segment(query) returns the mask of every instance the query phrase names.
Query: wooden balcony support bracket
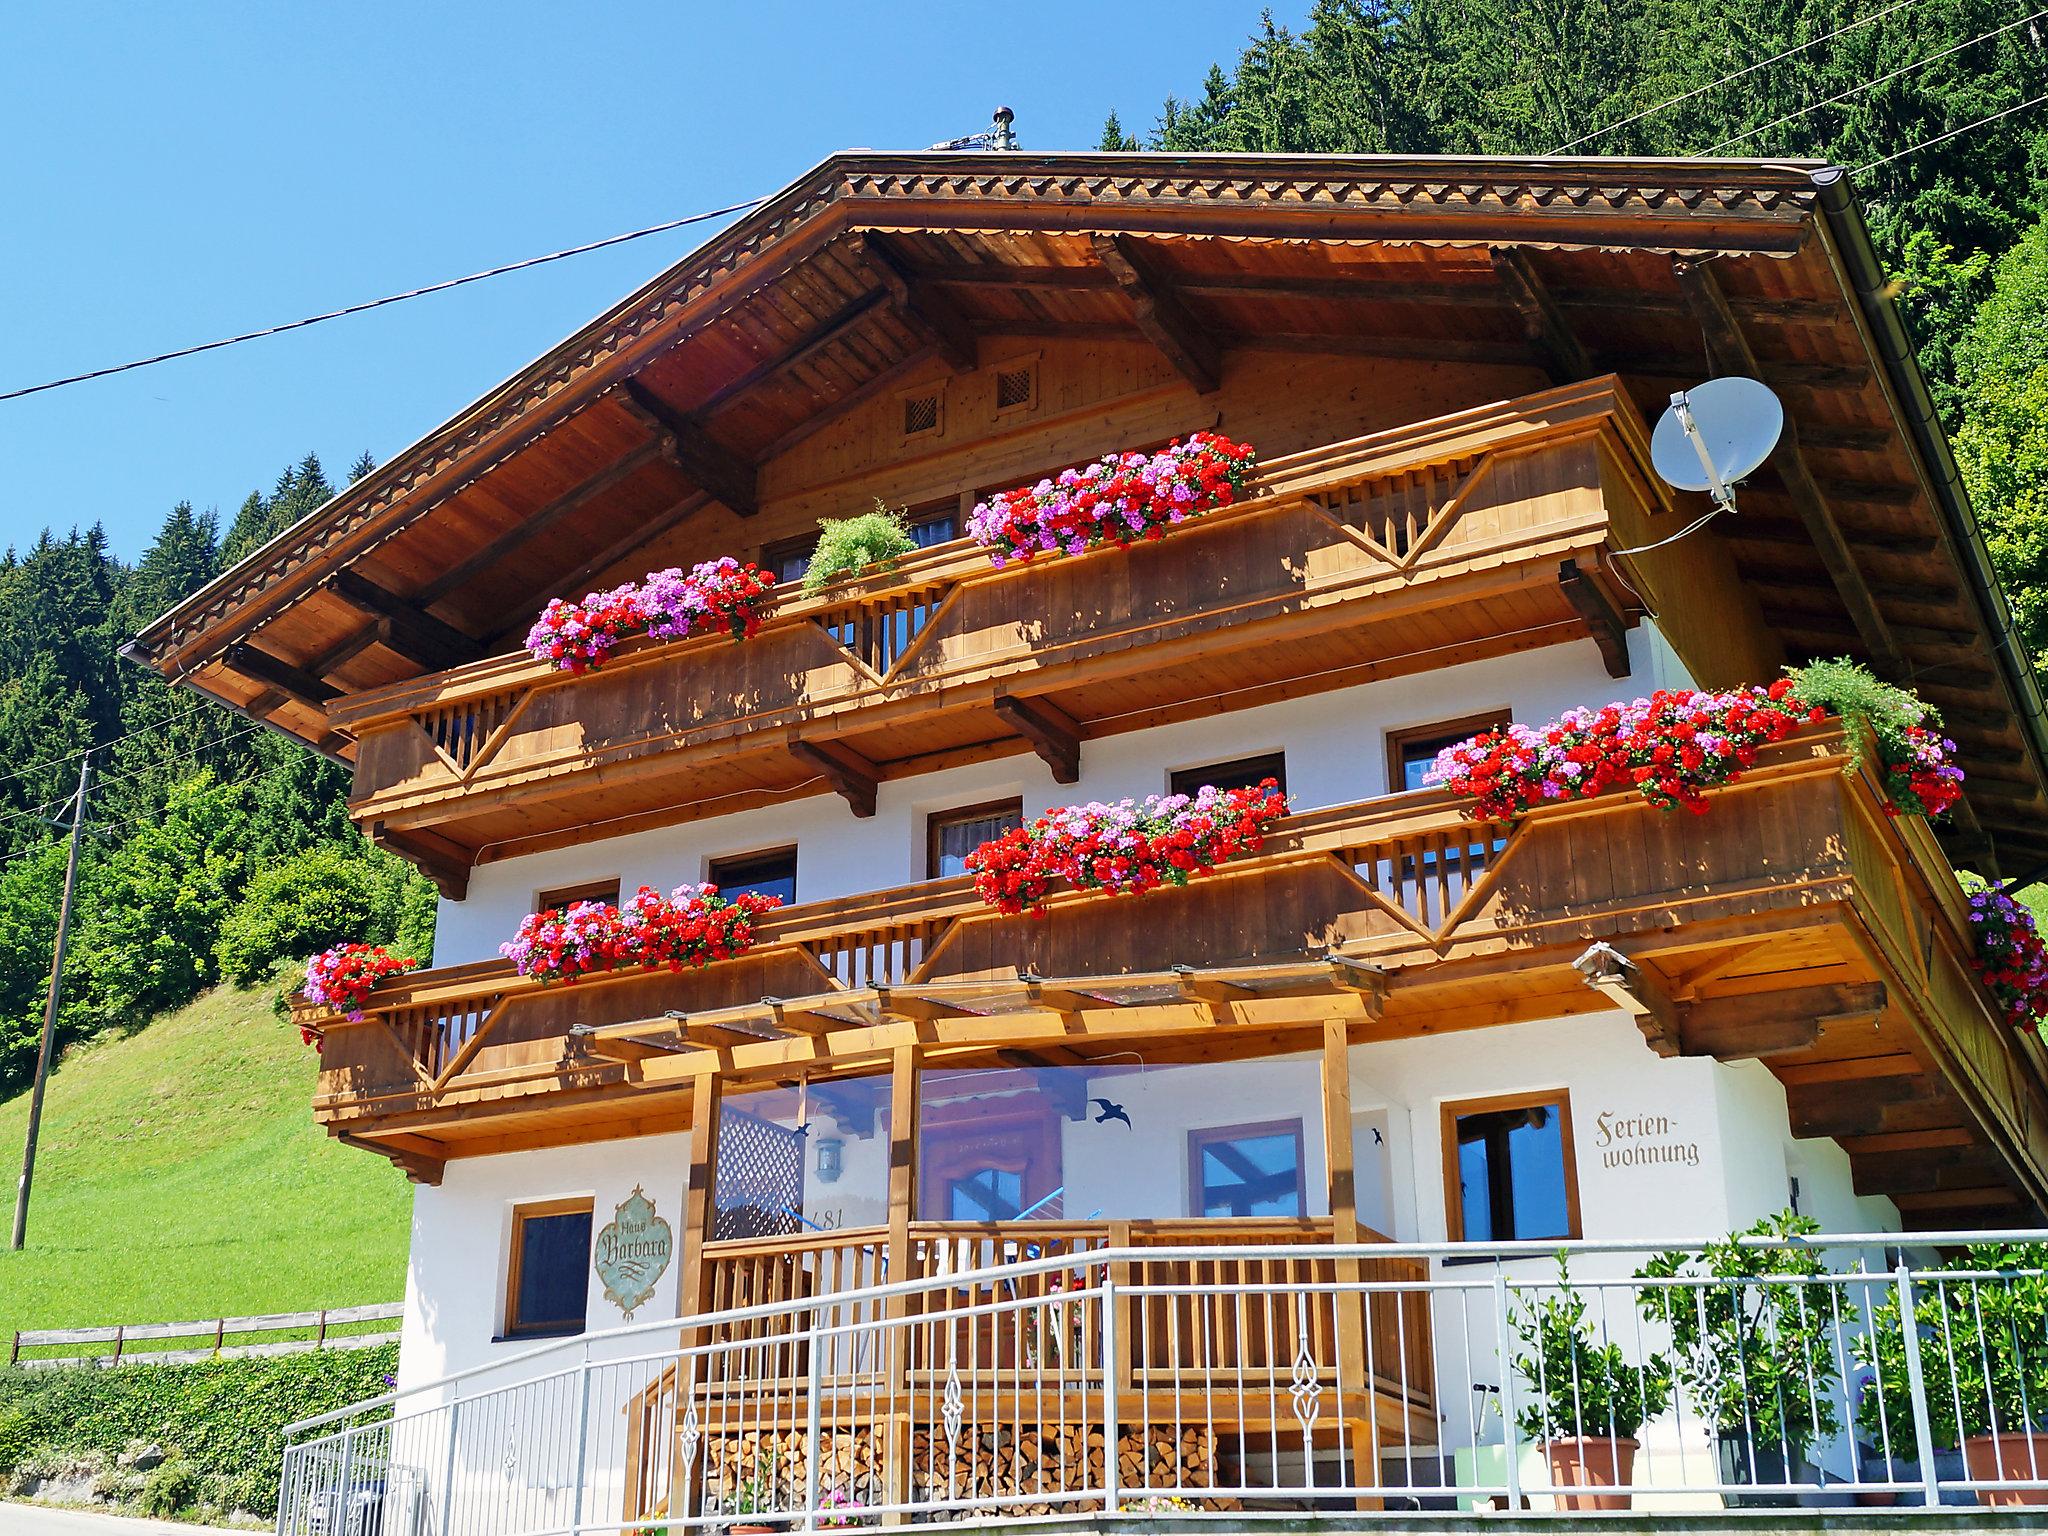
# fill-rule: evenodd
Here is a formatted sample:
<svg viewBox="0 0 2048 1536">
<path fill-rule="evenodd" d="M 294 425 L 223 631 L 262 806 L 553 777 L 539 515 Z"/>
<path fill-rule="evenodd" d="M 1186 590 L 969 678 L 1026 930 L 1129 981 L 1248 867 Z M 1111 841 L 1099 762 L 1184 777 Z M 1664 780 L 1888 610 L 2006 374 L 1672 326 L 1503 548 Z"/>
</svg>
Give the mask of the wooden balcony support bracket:
<svg viewBox="0 0 2048 1536">
<path fill-rule="evenodd" d="M 816 743 L 797 738 L 788 743 L 789 750 L 799 761 L 820 773 L 847 802 L 855 817 L 863 819 L 875 816 L 879 771 L 873 763 L 847 748 Z"/>
<path fill-rule="evenodd" d="M 1067 784 L 1077 783 L 1080 774 L 1081 728 L 1074 719 L 1049 702 L 999 693 L 994 700 L 995 711 L 1011 728 L 1031 743 L 1034 750 L 1048 765 L 1056 783 Z"/>
<path fill-rule="evenodd" d="M 1807 464 L 1795 418 L 1788 410 L 1781 437 L 1770 459 L 1844 604 L 1877 672 L 1898 681 L 1906 676 L 1906 661 L 1839 525 Z M 1674 258 L 1673 270 L 1688 308 L 1703 331 L 1710 363 L 1718 370 L 1760 378 L 1766 377 L 1716 277 L 1704 263 Z"/>
<path fill-rule="evenodd" d="M 1599 650 L 1608 675 L 1617 679 L 1629 676 L 1631 669 L 1626 636 L 1627 624 L 1589 572 L 1575 560 L 1566 560 L 1560 563 L 1559 584 L 1566 598 L 1585 621 Z"/>
<path fill-rule="evenodd" d="M 1511 306 L 1552 380 L 1560 385 L 1592 377 L 1598 370 L 1553 295 L 1535 268 L 1527 251 L 1519 247 L 1492 247 L 1490 258 Z"/>
<path fill-rule="evenodd" d="M 427 874 L 444 896 L 451 900 L 463 900 L 474 860 L 471 851 L 428 829 L 393 830 L 381 822 L 372 822 L 365 832 L 371 842 L 403 857 Z"/>
<path fill-rule="evenodd" d="M 865 263 L 889 298 L 900 321 L 927 343 L 954 372 L 968 372 L 978 364 L 978 344 L 973 328 L 951 301 L 930 286 L 916 282 L 912 268 L 879 232 L 869 231 L 862 235 L 861 250 Z"/>
<path fill-rule="evenodd" d="M 445 1159 L 434 1156 L 380 1139 L 362 1136 L 346 1132 L 336 1132 L 335 1139 L 343 1145 L 372 1152 L 387 1159 L 404 1172 L 411 1183 L 432 1187 L 441 1184 L 445 1168 Z M 419 1139 L 407 1137 L 404 1141 L 415 1142 Z"/>
<path fill-rule="evenodd" d="M 237 642 L 227 647 L 221 662 L 228 668 L 319 710 L 343 692 L 315 674 L 247 642 Z"/>
<path fill-rule="evenodd" d="M 628 378 L 620 387 L 619 401 L 655 433 L 667 457 L 693 482 L 740 517 L 751 517 L 759 510 L 755 466 L 721 443 L 692 415 L 675 409 L 634 378 Z"/>
<path fill-rule="evenodd" d="M 1653 1053 L 1668 1058 L 1680 1054 L 1681 1034 L 1677 1008 L 1661 984 L 1610 944 L 1598 941 L 1571 963 L 1585 983 L 1633 1018 Z"/>
<path fill-rule="evenodd" d="M 482 658 L 485 650 L 478 640 L 454 626 L 428 613 L 417 600 L 400 596 L 350 568 L 337 571 L 326 584 L 340 599 L 382 625 L 381 642 L 430 671 L 451 670 Z"/>
<path fill-rule="evenodd" d="M 1388 972 L 1377 964 L 1355 957 L 1332 953 L 1325 957 L 1330 983 L 1338 990 L 1356 993 L 1361 1000 L 1368 1018 L 1377 1022 L 1384 1010 L 1389 988 Z"/>
<path fill-rule="evenodd" d="M 1097 259 L 1132 304 L 1138 329 L 1199 394 L 1216 391 L 1221 382 L 1222 346 L 1194 317 L 1181 297 L 1161 276 L 1144 252 L 1142 241 L 1130 235 L 1098 233 L 1091 237 Z"/>
</svg>

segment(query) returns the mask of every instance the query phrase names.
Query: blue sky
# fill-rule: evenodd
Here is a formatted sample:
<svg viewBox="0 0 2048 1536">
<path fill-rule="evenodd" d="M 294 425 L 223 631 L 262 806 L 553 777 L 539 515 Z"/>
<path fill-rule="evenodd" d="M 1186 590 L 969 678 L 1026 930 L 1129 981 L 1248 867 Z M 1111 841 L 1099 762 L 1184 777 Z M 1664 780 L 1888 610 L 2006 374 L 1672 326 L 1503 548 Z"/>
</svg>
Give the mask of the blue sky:
<svg viewBox="0 0 2048 1536">
<path fill-rule="evenodd" d="M 969 5 L 407 3 L 16 3 L 0 32 L 0 388 L 10 388 L 303 315 L 772 191 L 838 147 L 914 148 L 984 127 L 996 103 L 1013 105 L 1027 149 L 1091 148 L 1107 108 L 1148 127 L 1166 93 L 1195 93 L 1210 62 L 1231 60 L 1257 20 L 1257 0 Z M 337 477 L 364 448 L 385 459 L 699 241 L 704 231 L 683 231 L 220 353 L 0 404 L 0 543 L 25 543 L 40 526 L 105 523 L 117 553 L 134 558 L 178 499 L 220 507 L 224 524 L 245 495 L 311 448 Z M 1298 25 L 1306 2 L 1275 11 Z"/>
</svg>

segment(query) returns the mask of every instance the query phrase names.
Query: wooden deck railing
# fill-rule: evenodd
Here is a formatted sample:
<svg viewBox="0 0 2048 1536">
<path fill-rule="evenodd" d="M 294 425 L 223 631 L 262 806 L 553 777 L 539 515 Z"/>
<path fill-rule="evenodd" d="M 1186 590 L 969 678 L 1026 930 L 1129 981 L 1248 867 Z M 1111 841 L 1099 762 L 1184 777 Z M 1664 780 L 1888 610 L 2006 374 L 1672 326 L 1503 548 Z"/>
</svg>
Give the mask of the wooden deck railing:
<svg viewBox="0 0 2048 1536">
<path fill-rule="evenodd" d="M 721 637 L 625 644 L 599 672 L 570 677 L 517 654 L 339 700 L 329 718 L 358 739 L 353 813 L 397 833 L 435 827 L 455 848 L 517 850 L 602 817 L 616 824 L 673 810 L 677 798 L 781 794 L 820 771 L 791 755 L 792 738 L 864 773 L 1017 734 L 1001 700 L 1041 704 L 1087 731 L 1106 684 L 1114 681 L 1118 714 L 1169 709 L 1214 691 L 1222 667 L 1234 688 L 1359 667 L 1380 676 L 1512 644 L 1546 627 L 1560 640 L 1589 632 L 1585 592 L 1564 577 L 1584 561 L 1584 583 L 1605 582 L 1596 558 L 1603 547 L 1652 541 L 1668 515 L 1650 485 L 1638 415 L 1613 380 L 1600 380 L 1283 457 L 1263 466 L 1249 496 L 1150 547 L 996 567 L 965 539 L 920 552 L 894 569 L 807 597 L 787 586 L 757 636 L 739 646 Z M 1674 616 L 1701 599 L 1733 603 L 1709 549 L 1686 585 L 1659 584 L 1661 554 L 1633 573 Z M 1721 614 L 1713 629 L 1737 647 L 1744 628 Z M 1600 603 L 1626 606 L 1617 586 Z"/>
</svg>

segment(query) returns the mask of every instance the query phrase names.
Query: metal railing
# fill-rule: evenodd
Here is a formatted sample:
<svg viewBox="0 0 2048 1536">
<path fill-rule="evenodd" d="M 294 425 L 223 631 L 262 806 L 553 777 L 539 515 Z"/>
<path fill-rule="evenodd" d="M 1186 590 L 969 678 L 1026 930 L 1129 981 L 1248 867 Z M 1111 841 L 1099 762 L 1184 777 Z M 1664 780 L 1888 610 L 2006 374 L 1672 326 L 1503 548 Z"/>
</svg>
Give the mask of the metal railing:
<svg viewBox="0 0 2048 1536">
<path fill-rule="evenodd" d="M 1711 1248 L 1596 1242 L 1484 1245 L 1320 1244 L 1099 1249 L 621 1328 L 544 1346 L 290 1427 L 281 1488 L 279 1536 L 637 1536 L 711 1528 L 812 1529 L 1132 1510 L 1452 1513 L 1487 1508 L 1683 1510 L 1853 1505 L 1897 1509 L 2048 1502 L 2048 1232 L 1748 1239 Z"/>
</svg>

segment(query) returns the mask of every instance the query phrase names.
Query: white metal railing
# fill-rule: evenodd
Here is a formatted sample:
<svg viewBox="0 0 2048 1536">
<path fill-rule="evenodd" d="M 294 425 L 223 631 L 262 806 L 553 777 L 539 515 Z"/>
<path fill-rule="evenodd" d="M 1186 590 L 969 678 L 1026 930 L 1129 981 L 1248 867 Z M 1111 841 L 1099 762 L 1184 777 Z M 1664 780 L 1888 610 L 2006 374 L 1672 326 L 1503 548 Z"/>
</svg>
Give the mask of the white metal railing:
<svg viewBox="0 0 2048 1536">
<path fill-rule="evenodd" d="M 2048 1502 L 2048 1232 L 1834 1235 L 1675 1248 L 1618 1242 L 1131 1247 L 1032 1257 L 1023 1226 L 1017 1263 L 634 1326 L 557 1342 L 289 1427 L 278 1520 L 279 1536 L 631 1536 L 750 1525 L 796 1530 L 1138 1509 L 1453 1512 L 1487 1507 L 1684 1509 L 1856 1504 L 1895 1508 Z"/>
</svg>

